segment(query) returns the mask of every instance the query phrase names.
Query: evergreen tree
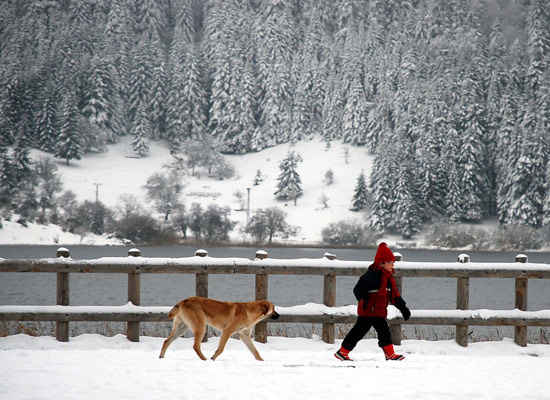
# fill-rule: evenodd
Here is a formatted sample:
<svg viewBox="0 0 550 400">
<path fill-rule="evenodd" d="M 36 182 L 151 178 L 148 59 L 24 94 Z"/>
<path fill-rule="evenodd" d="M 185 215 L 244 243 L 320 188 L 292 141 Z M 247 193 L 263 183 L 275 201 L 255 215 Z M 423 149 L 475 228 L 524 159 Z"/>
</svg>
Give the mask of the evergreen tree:
<svg viewBox="0 0 550 400">
<path fill-rule="evenodd" d="M 257 61 L 261 90 L 259 101 L 261 109 L 260 120 L 261 129 L 263 132 L 264 146 L 268 147 L 287 142 L 290 136 L 290 108 L 292 99 L 293 85 L 290 73 L 290 67 L 292 63 L 292 55 L 295 48 L 295 23 L 289 3 L 285 2 L 277 2 L 267 6 L 259 16 L 262 22 L 257 23 L 258 48 Z"/>
<path fill-rule="evenodd" d="M 82 112 L 86 117 L 89 123 L 98 127 L 99 133 L 103 136 L 110 139 L 111 142 L 116 141 L 115 137 L 118 136 L 119 127 L 117 123 L 118 90 L 114 78 L 114 70 L 112 65 L 109 60 L 97 58 L 93 62 L 92 70 L 89 79 L 87 83 L 82 106 Z"/>
<path fill-rule="evenodd" d="M 131 145 L 133 150 L 138 153 L 140 157 L 149 151 L 149 138 L 152 132 L 151 125 L 149 120 L 144 106 L 140 105 L 137 112 L 137 118 L 132 128 L 131 133 L 134 137 Z"/>
<path fill-rule="evenodd" d="M 357 179 L 353 197 L 352 200 L 352 206 L 351 211 L 359 211 L 365 208 L 368 202 L 368 195 L 365 177 L 363 170 Z"/>
<path fill-rule="evenodd" d="M 16 186 L 15 172 L 12 163 L 11 155 L 9 153 L 7 147 L 0 144 L 0 207 L 5 206 L 11 206 Z"/>
<path fill-rule="evenodd" d="M 461 174 L 460 179 L 460 185 L 462 192 L 462 219 L 469 221 L 479 221 L 485 216 L 486 212 L 482 196 L 489 188 L 487 180 L 487 170 L 484 164 L 484 154 L 481 139 L 485 134 L 485 128 L 481 120 L 481 115 L 482 106 L 476 103 L 480 100 L 476 95 L 472 93 L 474 86 L 465 86 L 464 89 L 467 93 L 463 95 L 464 102 L 461 106 L 460 110 L 462 135 L 461 140 L 461 148 L 458 158 L 459 166 Z"/>
<path fill-rule="evenodd" d="M 166 78 L 163 63 L 153 68 L 151 95 L 151 97 L 149 113 L 151 117 L 152 133 L 152 138 L 156 139 L 160 139 L 164 137 L 166 116 Z"/>
<path fill-rule="evenodd" d="M 284 200 L 293 199 L 296 206 L 297 198 L 302 195 L 301 178 L 297 170 L 298 163 L 302 161 L 301 156 L 293 150 L 288 152 L 286 158 L 280 162 L 279 167 L 281 172 L 278 178 L 277 191 L 274 193 L 277 199 Z"/>
<path fill-rule="evenodd" d="M 129 117 L 132 122 L 137 118 L 137 110 L 142 105 L 146 110 L 150 104 L 150 96 L 152 84 L 153 68 L 154 64 L 153 59 L 153 54 L 149 40 L 142 39 L 135 48 L 130 72 L 129 93 Z"/>
<path fill-rule="evenodd" d="M 401 232 L 403 239 L 410 239 L 414 234 L 419 232 L 422 224 L 420 214 L 419 197 L 415 190 L 416 179 L 413 175 L 413 171 L 417 169 L 412 164 L 404 161 L 399 168 L 399 173 L 395 188 L 396 196 L 396 205 L 394 215 L 394 224 L 397 230 Z"/>
<path fill-rule="evenodd" d="M 356 75 L 351 83 L 350 92 L 344 109 L 342 121 L 342 137 L 343 141 L 356 145 L 366 145 L 367 120 L 368 112 L 365 93 L 361 83 L 360 77 Z"/>
<path fill-rule="evenodd" d="M 186 52 L 185 62 L 182 66 L 183 74 L 183 92 L 180 94 L 183 102 L 183 114 L 179 117 L 183 119 L 186 136 L 196 140 L 204 139 L 206 135 L 206 115 L 205 115 L 207 104 L 206 94 L 202 86 L 202 67 L 201 56 L 197 48 L 193 46 L 189 46 Z"/>
<path fill-rule="evenodd" d="M 548 155 L 548 150 L 542 138 L 546 134 L 541 127 L 542 123 L 537 124 L 535 115 L 530 112 L 532 108 L 528 106 L 522 122 L 522 131 L 525 132 L 519 158 L 512 170 L 512 175 L 514 183 L 509 194 L 510 202 L 506 224 L 523 225 L 539 228 L 542 224 L 545 190 L 545 180 L 547 171 Z"/>
<path fill-rule="evenodd" d="M 30 156 L 30 143 L 25 134 L 22 131 L 16 140 L 14 148 L 12 159 L 12 165 L 14 176 L 15 185 L 23 181 L 30 178 L 32 170 L 32 162 Z"/>
<path fill-rule="evenodd" d="M 396 200 L 394 186 L 397 179 L 397 170 L 391 144 L 394 140 L 390 134 L 388 137 L 383 139 L 378 146 L 370 179 L 370 185 L 372 201 L 372 212 L 370 225 L 376 230 L 381 232 L 390 229 L 394 226 L 393 214 Z"/>
<path fill-rule="evenodd" d="M 34 137 L 41 149 L 45 151 L 53 151 L 55 147 L 56 137 L 58 133 L 58 128 L 56 125 L 56 120 L 58 101 L 57 91 L 53 80 L 48 80 L 45 84 L 42 90 L 38 95 L 40 108 L 39 106 L 35 112 L 34 131 Z"/>
<path fill-rule="evenodd" d="M 144 36 L 146 39 L 150 39 L 157 35 L 162 28 L 162 13 L 160 7 L 162 4 L 154 0 L 138 0 L 133 2 L 135 22 L 134 29 L 138 36 Z"/>
<path fill-rule="evenodd" d="M 174 36 L 188 44 L 193 43 L 195 38 L 195 31 L 194 20 L 193 3 L 186 0 L 176 0 L 171 2 L 172 9 L 170 14 L 175 16 Z"/>
<path fill-rule="evenodd" d="M 69 94 L 65 95 L 61 103 L 57 119 L 57 126 L 59 126 L 59 134 L 54 155 L 57 158 L 65 159 L 68 166 L 71 159 L 75 159 L 80 160 L 84 152 L 83 147 L 83 138 L 78 123 L 78 111 L 76 107 L 76 103 L 74 97 Z"/>
</svg>

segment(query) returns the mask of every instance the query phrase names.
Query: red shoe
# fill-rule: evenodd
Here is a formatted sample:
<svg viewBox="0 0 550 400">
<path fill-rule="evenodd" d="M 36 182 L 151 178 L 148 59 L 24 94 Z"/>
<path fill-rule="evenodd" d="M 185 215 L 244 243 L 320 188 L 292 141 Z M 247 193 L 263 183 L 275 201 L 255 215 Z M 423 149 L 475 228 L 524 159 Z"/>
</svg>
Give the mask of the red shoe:
<svg viewBox="0 0 550 400">
<path fill-rule="evenodd" d="M 397 354 L 395 352 L 392 344 L 382 347 L 383 350 L 385 355 L 385 359 L 388 360 L 392 360 L 399 361 L 404 360 L 405 356 Z"/>
<path fill-rule="evenodd" d="M 349 356 L 349 351 L 342 347 L 333 355 L 337 358 L 342 361 L 353 361 Z"/>
</svg>

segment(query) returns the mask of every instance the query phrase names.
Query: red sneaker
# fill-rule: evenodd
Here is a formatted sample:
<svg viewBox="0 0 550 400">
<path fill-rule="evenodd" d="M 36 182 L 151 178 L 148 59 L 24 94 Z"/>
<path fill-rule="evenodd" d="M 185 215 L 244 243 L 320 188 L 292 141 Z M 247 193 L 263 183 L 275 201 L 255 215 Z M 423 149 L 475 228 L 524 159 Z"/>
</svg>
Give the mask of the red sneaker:
<svg viewBox="0 0 550 400">
<path fill-rule="evenodd" d="M 382 347 L 383 350 L 385 355 L 385 359 L 388 360 L 392 360 L 399 361 L 404 360 L 405 356 L 397 354 L 395 352 L 392 344 Z"/>
<path fill-rule="evenodd" d="M 349 356 L 349 351 L 348 351 L 344 349 L 340 349 L 335 353 L 334 354 L 335 357 L 342 361 L 353 361 Z"/>
</svg>

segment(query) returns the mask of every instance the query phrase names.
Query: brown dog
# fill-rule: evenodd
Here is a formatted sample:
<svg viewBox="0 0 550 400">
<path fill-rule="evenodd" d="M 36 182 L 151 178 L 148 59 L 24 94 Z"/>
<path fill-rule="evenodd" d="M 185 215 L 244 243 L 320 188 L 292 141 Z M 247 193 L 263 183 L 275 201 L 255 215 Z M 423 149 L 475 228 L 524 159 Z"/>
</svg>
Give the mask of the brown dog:
<svg viewBox="0 0 550 400">
<path fill-rule="evenodd" d="M 228 340 L 232 334 L 238 332 L 241 339 L 257 360 L 264 361 L 253 344 L 250 336 L 252 328 L 259 322 L 268 317 L 276 319 L 280 316 L 274 309 L 274 305 L 266 300 L 240 303 L 236 302 L 224 302 L 201 297 L 191 297 L 177 303 L 170 311 L 168 315 L 173 321 L 172 331 L 168 338 L 164 341 L 159 358 L 163 358 L 167 349 L 174 340 L 181 336 L 190 328 L 194 334 L 194 342 L 193 349 L 202 360 L 206 360 L 201 350 L 200 344 L 208 325 L 221 331 L 222 333 L 218 347 L 211 359 L 215 360 L 223 351 Z"/>
</svg>

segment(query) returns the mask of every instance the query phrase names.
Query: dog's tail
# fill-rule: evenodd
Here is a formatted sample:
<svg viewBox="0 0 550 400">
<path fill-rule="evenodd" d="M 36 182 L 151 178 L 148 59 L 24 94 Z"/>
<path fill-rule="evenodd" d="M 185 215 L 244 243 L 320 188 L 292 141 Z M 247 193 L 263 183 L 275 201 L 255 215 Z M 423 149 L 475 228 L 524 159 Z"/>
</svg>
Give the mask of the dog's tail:
<svg viewBox="0 0 550 400">
<path fill-rule="evenodd" d="M 169 311 L 168 316 L 171 320 L 172 319 L 178 314 L 179 310 L 179 306 L 177 304 Z"/>
</svg>

